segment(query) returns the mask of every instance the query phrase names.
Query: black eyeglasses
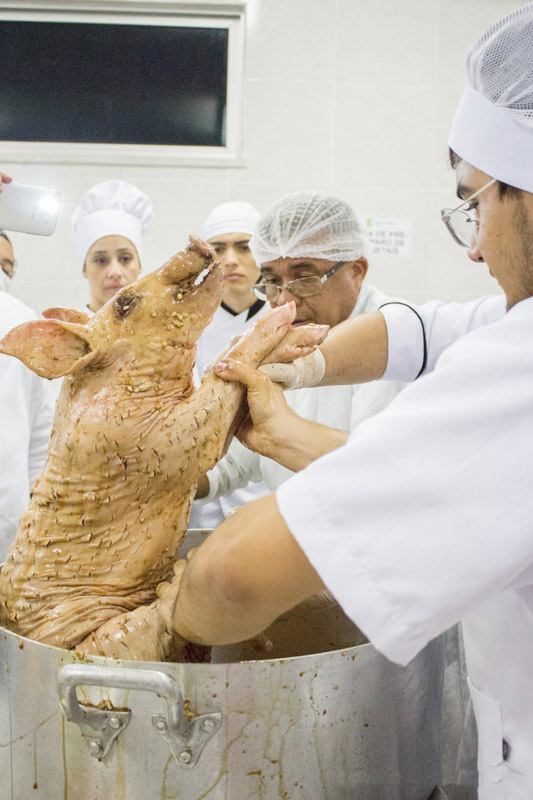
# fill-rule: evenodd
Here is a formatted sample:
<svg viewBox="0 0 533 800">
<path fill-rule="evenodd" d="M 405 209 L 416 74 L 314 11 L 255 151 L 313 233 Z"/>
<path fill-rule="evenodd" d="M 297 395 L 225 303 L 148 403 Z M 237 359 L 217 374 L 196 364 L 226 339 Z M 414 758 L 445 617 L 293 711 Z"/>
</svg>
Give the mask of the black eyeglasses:
<svg viewBox="0 0 533 800">
<path fill-rule="evenodd" d="M 322 277 L 316 276 L 307 276 L 290 281 L 286 284 L 280 285 L 273 282 L 266 282 L 257 284 L 252 288 L 258 299 L 267 300 L 272 303 L 276 302 L 284 289 L 298 297 L 309 297 L 320 293 L 326 281 L 334 274 L 349 262 L 342 261 L 337 263 L 326 273 Z"/>
</svg>

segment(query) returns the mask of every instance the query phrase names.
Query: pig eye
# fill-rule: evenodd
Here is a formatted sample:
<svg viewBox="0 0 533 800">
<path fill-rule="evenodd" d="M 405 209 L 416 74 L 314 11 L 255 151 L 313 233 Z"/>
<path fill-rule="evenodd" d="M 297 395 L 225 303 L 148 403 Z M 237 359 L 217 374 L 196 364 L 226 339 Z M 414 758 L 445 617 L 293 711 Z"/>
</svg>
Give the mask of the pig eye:
<svg viewBox="0 0 533 800">
<path fill-rule="evenodd" d="M 126 294 L 119 294 L 115 299 L 115 306 L 120 318 L 124 318 L 128 316 L 135 307 L 141 300 L 141 296 Z"/>
</svg>

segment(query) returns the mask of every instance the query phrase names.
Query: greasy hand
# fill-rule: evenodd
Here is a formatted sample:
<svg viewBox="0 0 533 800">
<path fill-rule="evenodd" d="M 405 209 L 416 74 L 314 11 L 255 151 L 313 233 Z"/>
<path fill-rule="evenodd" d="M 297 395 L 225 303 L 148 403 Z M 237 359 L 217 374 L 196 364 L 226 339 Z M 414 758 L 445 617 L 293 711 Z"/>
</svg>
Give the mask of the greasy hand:
<svg viewBox="0 0 533 800">
<path fill-rule="evenodd" d="M 325 361 L 320 349 L 315 349 L 309 354 L 290 363 L 269 363 L 263 364 L 258 368 L 270 377 L 272 381 L 277 383 L 285 390 L 292 389 L 309 388 L 317 385 L 323 377 L 325 370 Z"/>
<path fill-rule="evenodd" d="M 236 434 L 240 441 L 251 449 L 267 457 L 275 445 L 278 438 L 285 438 L 294 413 L 287 404 L 281 387 L 271 381 L 269 377 L 262 372 L 236 360 L 226 359 L 215 366 L 215 374 L 226 380 L 239 381 L 247 387 L 247 397 L 249 412 L 238 428 Z"/>
<path fill-rule="evenodd" d="M 159 584 L 156 588 L 156 594 L 160 600 L 159 607 L 159 613 L 164 624 L 169 632 L 179 636 L 174 626 L 173 613 L 184 572 L 189 562 L 198 548 L 192 548 L 188 553 L 186 558 L 177 560 L 174 565 L 172 578 L 170 582 L 166 581 Z M 189 641 L 184 644 L 180 661 L 196 663 L 209 663 L 211 659 L 211 647 L 194 643 Z"/>
<path fill-rule="evenodd" d="M 274 363 L 286 363 L 291 362 L 298 358 L 304 357 L 313 351 L 325 340 L 329 331 L 329 326 L 317 324 L 315 325 L 304 325 L 290 328 L 282 340 L 262 361 L 263 364 Z"/>
<path fill-rule="evenodd" d="M 204 370 L 202 377 L 206 376 L 212 371 L 214 367 L 218 362 L 223 360 L 228 354 L 231 349 L 239 342 L 242 337 L 242 334 L 235 334 L 231 339 L 229 343 L 219 352 L 217 356 L 212 359 L 207 365 Z"/>
<path fill-rule="evenodd" d="M 159 584 L 156 588 L 156 593 L 160 600 L 159 611 L 165 625 L 170 632 L 175 632 L 173 617 L 173 611 L 178 594 L 183 574 L 188 564 L 188 558 L 184 559 L 178 559 L 175 563 L 173 569 L 173 575 L 170 582 L 166 581 Z"/>
</svg>

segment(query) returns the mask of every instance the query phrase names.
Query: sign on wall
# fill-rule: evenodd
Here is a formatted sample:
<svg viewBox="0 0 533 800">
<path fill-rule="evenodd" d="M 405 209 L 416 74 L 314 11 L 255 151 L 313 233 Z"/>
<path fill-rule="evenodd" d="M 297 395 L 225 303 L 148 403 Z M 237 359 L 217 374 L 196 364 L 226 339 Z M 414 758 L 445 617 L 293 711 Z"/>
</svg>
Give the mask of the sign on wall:
<svg viewBox="0 0 533 800">
<path fill-rule="evenodd" d="M 369 240 L 370 246 L 370 255 L 398 255 L 403 256 L 408 254 L 409 246 L 409 221 L 380 218 L 366 218 L 365 225 Z"/>
</svg>

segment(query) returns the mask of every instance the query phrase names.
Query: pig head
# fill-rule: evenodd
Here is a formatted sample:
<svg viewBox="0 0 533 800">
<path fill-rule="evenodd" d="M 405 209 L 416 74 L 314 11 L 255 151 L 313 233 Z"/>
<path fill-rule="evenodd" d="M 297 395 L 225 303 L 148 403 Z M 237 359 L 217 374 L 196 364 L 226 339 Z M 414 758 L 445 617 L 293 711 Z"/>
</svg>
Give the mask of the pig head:
<svg viewBox="0 0 533 800">
<path fill-rule="evenodd" d="M 155 587 L 169 576 L 186 529 L 197 480 L 221 458 L 244 394 L 241 386 L 209 375 L 195 392 L 192 377 L 196 341 L 221 301 L 222 273 L 209 246 L 192 237 L 189 246 L 156 271 L 123 289 L 92 318 L 68 309 L 50 309 L 45 320 L 30 322 L 12 330 L 0 344 L 0 351 L 17 357 L 46 379 L 66 376 L 60 393 L 47 459 L 0 575 L 0 623 L 24 635 L 52 645 L 125 658 L 174 659 L 174 643 L 158 616 Z M 264 315 L 233 349 L 231 355 L 255 366 L 282 340 L 295 315 L 292 306 L 283 306 Z"/>
</svg>

